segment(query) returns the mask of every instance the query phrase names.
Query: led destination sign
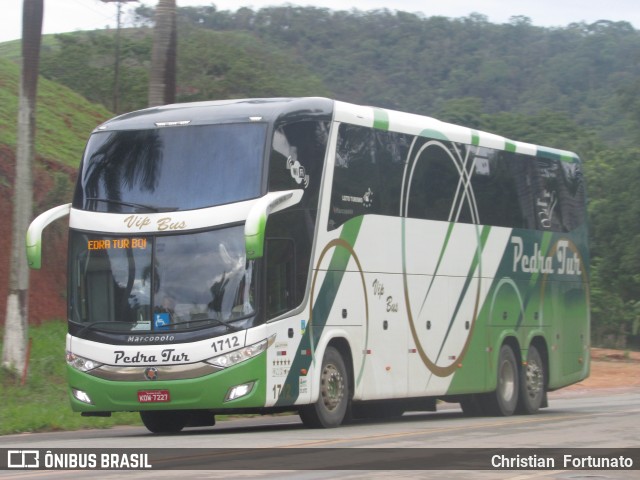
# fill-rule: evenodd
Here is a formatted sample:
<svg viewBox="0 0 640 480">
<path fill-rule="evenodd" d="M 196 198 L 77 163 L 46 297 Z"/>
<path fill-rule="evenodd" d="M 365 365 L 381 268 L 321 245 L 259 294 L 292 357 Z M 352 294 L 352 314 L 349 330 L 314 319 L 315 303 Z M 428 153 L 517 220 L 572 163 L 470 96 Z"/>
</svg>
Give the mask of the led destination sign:
<svg viewBox="0 0 640 480">
<path fill-rule="evenodd" d="M 117 238 L 114 239 L 87 240 L 87 250 L 100 250 L 123 249 L 147 249 L 147 238 Z"/>
</svg>

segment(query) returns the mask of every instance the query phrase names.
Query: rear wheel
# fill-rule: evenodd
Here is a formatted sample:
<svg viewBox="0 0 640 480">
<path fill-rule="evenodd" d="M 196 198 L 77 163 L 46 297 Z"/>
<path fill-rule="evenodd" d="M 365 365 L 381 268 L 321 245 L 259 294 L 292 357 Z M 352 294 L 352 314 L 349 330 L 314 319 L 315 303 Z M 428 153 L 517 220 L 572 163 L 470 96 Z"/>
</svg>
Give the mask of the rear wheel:
<svg viewBox="0 0 640 480">
<path fill-rule="evenodd" d="M 185 426 L 189 417 L 186 412 L 178 411 L 141 411 L 140 416 L 143 423 L 148 430 L 153 433 L 176 433 L 181 431 Z"/>
<path fill-rule="evenodd" d="M 542 405 L 544 398 L 546 381 L 543 361 L 538 349 L 532 344 L 528 351 L 526 364 L 521 368 L 520 391 L 518 406 L 518 412 L 526 414 L 532 414 L 537 412 Z"/>
<path fill-rule="evenodd" d="M 350 399 L 349 376 L 342 355 L 334 348 L 330 346 L 326 349 L 323 359 L 320 376 L 320 392 L 318 400 L 314 403 L 300 408 L 299 414 L 305 426 L 313 428 L 330 428 L 339 426 L 344 420 L 349 408 Z"/>
<path fill-rule="evenodd" d="M 485 394 L 482 398 L 482 403 L 483 411 L 490 415 L 499 416 L 507 416 L 512 415 L 515 411 L 518 403 L 519 385 L 519 370 L 514 352 L 511 347 L 507 345 L 503 345 L 500 350 L 498 363 L 497 376 L 497 387 L 495 391 Z"/>
</svg>

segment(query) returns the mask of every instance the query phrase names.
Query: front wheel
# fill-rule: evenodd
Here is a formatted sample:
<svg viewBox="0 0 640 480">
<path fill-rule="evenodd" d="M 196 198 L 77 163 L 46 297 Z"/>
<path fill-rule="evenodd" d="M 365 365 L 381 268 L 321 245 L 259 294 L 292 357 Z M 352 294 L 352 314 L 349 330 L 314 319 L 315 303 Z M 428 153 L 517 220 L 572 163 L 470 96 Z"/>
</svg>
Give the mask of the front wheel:
<svg viewBox="0 0 640 480">
<path fill-rule="evenodd" d="M 511 416 L 515 411 L 518 403 L 519 391 L 519 370 L 515 355 L 511 347 L 507 345 L 503 345 L 500 350 L 497 371 L 497 386 L 495 391 L 485 394 L 482 398 L 482 405 L 483 409 L 487 414 L 495 416 Z"/>
<path fill-rule="evenodd" d="M 544 398 L 546 381 L 543 360 L 538 350 L 533 344 L 529 347 L 526 364 L 521 368 L 520 391 L 518 409 L 519 413 L 530 414 L 536 413 L 542 405 Z"/>
<path fill-rule="evenodd" d="M 305 426 L 313 428 L 331 428 L 339 426 L 344 420 L 350 405 L 350 398 L 349 377 L 342 355 L 334 348 L 330 346 L 326 349 L 323 359 L 320 376 L 320 392 L 318 400 L 313 404 L 300 407 L 299 414 Z"/>
</svg>

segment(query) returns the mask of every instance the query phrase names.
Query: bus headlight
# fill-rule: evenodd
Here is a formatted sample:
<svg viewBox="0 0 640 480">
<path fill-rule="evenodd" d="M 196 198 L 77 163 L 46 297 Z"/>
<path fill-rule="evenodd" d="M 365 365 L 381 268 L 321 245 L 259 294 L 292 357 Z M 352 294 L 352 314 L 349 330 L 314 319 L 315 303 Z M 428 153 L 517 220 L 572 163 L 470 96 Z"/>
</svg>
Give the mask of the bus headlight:
<svg viewBox="0 0 640 480">
<path fill-rule="evenodd" d="M 269 338 L 256 343 L 231 352 L 208 359 L 206 362 L 221 368 L 227 368 L 247 360 L 256 356 L 265 351 L 275 340 L 275 334 Z"/>
<path fill-rule="evenodd" d="M 66 358 L 67 364 L 78 370 L 83 372 L 87 372 L 103 365 L 103 364 L 93 360 L 82 357 L 71 352 L 67 350 L 66 354 Z"/>
</svg>

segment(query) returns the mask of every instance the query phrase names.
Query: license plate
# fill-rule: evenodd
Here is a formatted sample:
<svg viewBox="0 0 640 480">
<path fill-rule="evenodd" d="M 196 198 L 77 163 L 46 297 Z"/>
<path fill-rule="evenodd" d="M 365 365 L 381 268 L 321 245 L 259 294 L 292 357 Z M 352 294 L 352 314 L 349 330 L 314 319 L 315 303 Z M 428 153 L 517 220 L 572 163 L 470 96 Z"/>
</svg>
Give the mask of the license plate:
<svg viewBox="0 0 640 480">
<path fill-rule="evenodd" d="M 146 391 L 138 391 L 138 401 L 141 403 L 153 403 L 170 402 L 170 394 L 168 390 L 148 390 Z"/>
</svg>

